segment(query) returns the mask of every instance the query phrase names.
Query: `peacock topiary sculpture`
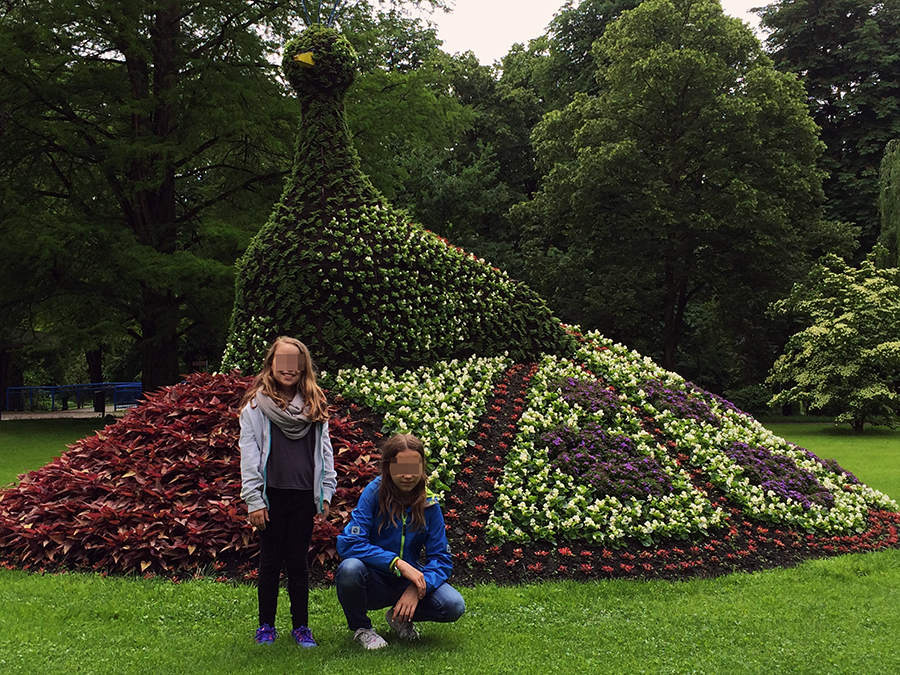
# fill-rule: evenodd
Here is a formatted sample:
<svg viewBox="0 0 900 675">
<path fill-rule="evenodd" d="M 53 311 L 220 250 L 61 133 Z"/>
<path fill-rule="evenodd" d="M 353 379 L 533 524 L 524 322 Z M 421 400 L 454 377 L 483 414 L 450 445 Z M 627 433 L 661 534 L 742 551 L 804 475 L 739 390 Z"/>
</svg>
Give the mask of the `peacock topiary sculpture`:
<svg viewBox="0 0 900 675">
<path fill-rule="evenodd" d="M 299 99 L 302 112 L 294 167 L 279 203 L 238 264 L 235 304 L 223 368 L 237 367 L 248 373 L 257 371 L 265 346 L 280 333 L 300 336 L 325 370 L 344 366 L 413 367 L 449 358 L 507 353 L 516 360 L 532 360 L 542 353 L 571 353 L 575 345 L 538 295 L 503 272 L 454 247 L 414 223 L 389 205 L 362 173 L 345 123 L 343 97 L 356 76 L 356 56 L 349 42 L 335 30 L 315 23 L 286 45 L 282 68 Z"/>
<path fill-rule="evenodd" d="M 181 384 L 154 393 L 126 416 L 0 494 L 0 566 L 34 569 L 82 569 L 134 574 L 190 575 L 203 568 L 227 578 L 253 579 L 257 547 L 239 498 L 238 405 L 267 344 L 278 334 L 302 338 L 329 372 L 322 380 L 334 404 L 330 427 L 339 482 L 329 522 L 316 525 L 311 554 L 315 579 L 327 583 L 337 562 L 334 541 L 366 483 L 377 473 L 375 441 L 392 432 L 414 432 L 424 441 L 431 469 L 429 483 L 443 505 L 458 579 L 501 583 L 546 578 L 681 578 L 791 565 L 811 557 L 900 547 L 900 514 L 895 500 L 867 486 L 837 464 L 785 441 L 730 404 L 605 337 L 560 325 L 537 295 L 497 270 L 411 223 L 387 204 L 361 172 L 344 123 L 342 98 L 353 79 L 355 58 L 349 43 L 333 29 L 314 25 L 286 46 L 283 69 L 300 99 L 302 115 L 295 166 L 279 204 L 239 263 L 231 336 L 224 362 L 245 372 L 190 376 Z"/>
</svg>

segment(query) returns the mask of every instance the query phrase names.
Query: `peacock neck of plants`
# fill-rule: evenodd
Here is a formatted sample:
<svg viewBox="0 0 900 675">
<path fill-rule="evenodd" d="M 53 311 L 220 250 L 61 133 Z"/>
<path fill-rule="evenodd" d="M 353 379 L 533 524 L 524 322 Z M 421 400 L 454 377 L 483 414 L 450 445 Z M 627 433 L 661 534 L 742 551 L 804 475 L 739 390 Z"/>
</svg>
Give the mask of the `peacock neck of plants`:
<svg viewBox="0 0 900 675">
<path fill-rule="evenodd" d="M 293 222 L 309 222 L 310 216 L 318 215 L 322 223 L 340 211 L 352 213 L 365 206 L 385 205 L 385 201 L 361 170 L 359 157 L 351 142 L 345 116 L 343 90 L 300 95 L 301 114 L 294 168 L 286 187 L 282 202 L 282 209 L 290 212 Z"/>
</svg>

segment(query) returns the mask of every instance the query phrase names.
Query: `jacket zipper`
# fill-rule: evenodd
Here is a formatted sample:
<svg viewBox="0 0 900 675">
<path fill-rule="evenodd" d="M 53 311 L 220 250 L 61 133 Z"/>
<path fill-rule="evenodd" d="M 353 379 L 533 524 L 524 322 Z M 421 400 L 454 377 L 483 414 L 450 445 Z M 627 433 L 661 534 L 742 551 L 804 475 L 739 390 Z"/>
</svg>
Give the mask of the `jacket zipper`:
<svg viewBox="0 0 900 675">
<path fill-rule="evenodd" d="M 322 441 L 321 443 L 322 435 L 323 425 L 317 423 L 315 441 L 316 449 L 314 463 L 314 475 L 315 473 L 316 459 L 320 459 L 320 464 L 322 468 L 320 472 L 320 490 L 318 510 L 319 512 L 323 512 L 324 492 L 324 447 Z M 321 450 L 321 459 L 319 454 Z"/>
<path fill-rule="evenodd" d="M 405 541 L 406 523 L 406 515 L 404 512 L 402 515 L 402 523 L 401 538 L 399 558 L 403 559 L 403 553 Z"/>
</svg>

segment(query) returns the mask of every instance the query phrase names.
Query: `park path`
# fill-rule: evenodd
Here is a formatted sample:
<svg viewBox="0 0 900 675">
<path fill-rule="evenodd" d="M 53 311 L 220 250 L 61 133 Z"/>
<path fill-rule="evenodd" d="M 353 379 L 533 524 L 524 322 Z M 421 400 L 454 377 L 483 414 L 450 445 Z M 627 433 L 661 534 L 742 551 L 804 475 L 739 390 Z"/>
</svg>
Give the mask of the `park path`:
<svg viewBox="0 0 900 675">
<path fill-rule="evenodd" d="M 22 411 L 4 411 L 0 412 L 0 422 L 4 421 L 28 419 L 65 419 L 98 418 L 108 415 L 119 417 L 123 416 L 126 411 L 121 409 L 113 412 L 113 405 L 106 406 L 104 415 L 93 411 L 93 407 L 87 407 L 79 409 L 34 412 Z"/>
</svg>

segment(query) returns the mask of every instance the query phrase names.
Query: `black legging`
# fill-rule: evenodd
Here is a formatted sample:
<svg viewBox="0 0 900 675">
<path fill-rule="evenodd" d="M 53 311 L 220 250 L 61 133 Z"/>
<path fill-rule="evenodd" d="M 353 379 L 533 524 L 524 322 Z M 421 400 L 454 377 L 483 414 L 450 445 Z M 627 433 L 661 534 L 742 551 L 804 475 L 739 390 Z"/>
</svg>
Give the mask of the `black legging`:
<svg viewBox="0 0 900 675">
<path fill-rule="evenodd" d="M 308 625 L 308 604 L 309 590 L 308 567 L 308 553 L 313 527 L 313 521 L 316 510 L 312 490 L 298 490 L 267 488 L 269 520 L 264 530 L 259 531 L 260 557 L 258 584 L 259 624 L 275 625 L 281 567 L 286 566 L 293 629 Z"/>
</svg>

